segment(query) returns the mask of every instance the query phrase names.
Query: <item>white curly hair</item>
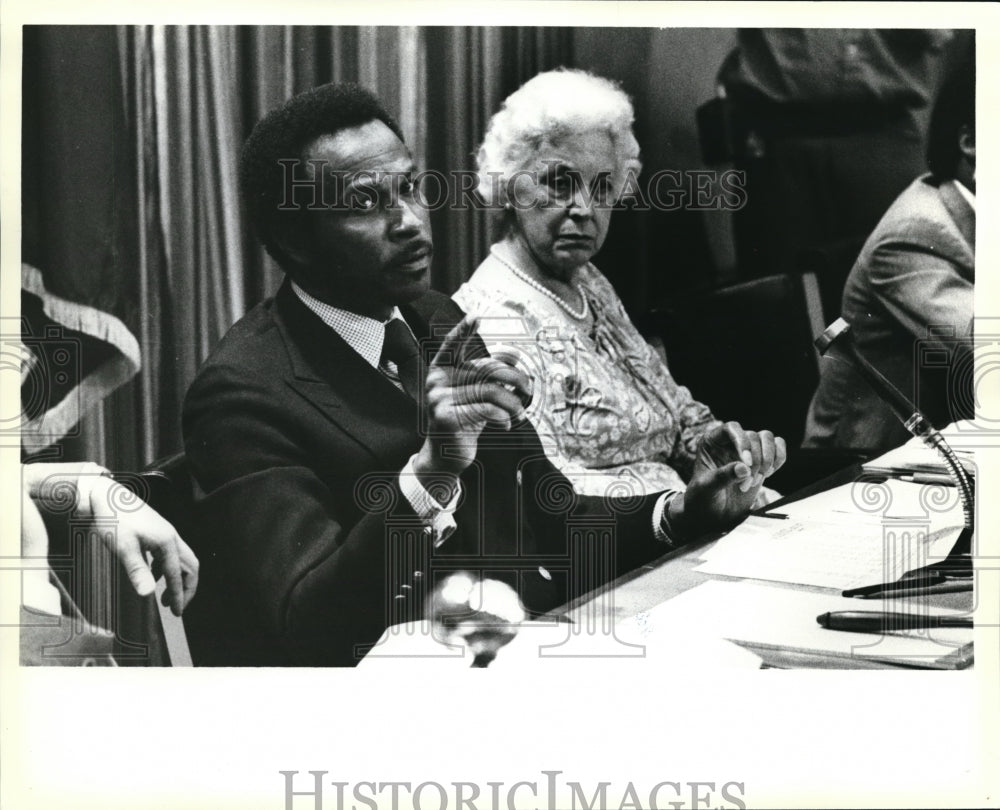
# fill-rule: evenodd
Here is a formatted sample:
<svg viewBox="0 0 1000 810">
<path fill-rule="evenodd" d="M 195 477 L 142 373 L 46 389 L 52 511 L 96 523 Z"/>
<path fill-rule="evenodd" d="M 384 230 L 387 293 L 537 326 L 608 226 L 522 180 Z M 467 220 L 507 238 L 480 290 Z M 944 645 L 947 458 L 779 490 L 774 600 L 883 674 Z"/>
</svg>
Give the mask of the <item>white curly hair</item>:
<svg viewBox="0 0 1000 810">
<path fill-rule="evenodd" d="M 611 138 L 617 156 L 612 178 L 615 197 L 619 194 L 630 170 L 637 175 L 641 167 L 638 144 L 633 134 L 634 110 L 628 95 L 614 81 L 577 69 L 560 68 L 536 75 L 505 99 L 501 108 L 492 118 L 477 156 L 478 192 L 488 206 L 499 208 L 505 204 L 509 179 L 543 143 L 558 141 L 561 136 L 595 130 L 605 130 Z"/>
</svg>

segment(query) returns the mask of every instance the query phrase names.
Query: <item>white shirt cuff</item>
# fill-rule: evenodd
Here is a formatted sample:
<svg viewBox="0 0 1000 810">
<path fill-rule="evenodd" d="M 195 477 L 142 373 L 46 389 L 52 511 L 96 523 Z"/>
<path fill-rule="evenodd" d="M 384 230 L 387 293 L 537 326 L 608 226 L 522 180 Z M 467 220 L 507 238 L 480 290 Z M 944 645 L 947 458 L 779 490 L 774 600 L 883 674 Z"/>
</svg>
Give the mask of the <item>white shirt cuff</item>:
<svg viewBox="0 0 1000 810">
<path fill-rule="evenodd" d="M 434 547 L 439 547 L 456 529 L 454 514 L 462 492 L 460 480 L 449 503 L 443 504 L 423 486 L 414 470 L 414 457 L 411 457 L 400 473 L 400 490 L 418 516 L 425 524 L 425 530 L 432 536 Z"/>
<path fill-rule="evenodd" d="M 671 529 L 669 518 L 669 506 L 674 497 L 683 494 L 677 490 L 666 490 L 656 501 L 652 514 L 652 525 L 654 539 L 672 548 L 682 545 L 682 541 Z"/>
</svg>

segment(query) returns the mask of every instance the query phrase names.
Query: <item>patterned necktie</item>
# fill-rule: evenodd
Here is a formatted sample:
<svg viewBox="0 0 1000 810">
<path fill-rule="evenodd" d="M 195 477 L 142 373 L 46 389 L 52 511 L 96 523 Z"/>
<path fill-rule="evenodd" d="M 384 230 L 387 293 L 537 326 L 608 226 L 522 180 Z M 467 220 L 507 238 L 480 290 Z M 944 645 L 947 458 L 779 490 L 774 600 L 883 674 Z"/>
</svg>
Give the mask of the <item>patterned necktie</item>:
<svg viewBox="0 0 1000 810">
<path fill-rule="evenodd" d="M 393 318 L 385 326 L 385 334 L 380 363 L 384 368 L 387 360 L 392 361 L 396 366 L 399 379 L 405 392 L 413 399 L 418 399 L 419 391 L 419 349 L 417 343 L 405 322 L 398 318 Z"/>
</svg>

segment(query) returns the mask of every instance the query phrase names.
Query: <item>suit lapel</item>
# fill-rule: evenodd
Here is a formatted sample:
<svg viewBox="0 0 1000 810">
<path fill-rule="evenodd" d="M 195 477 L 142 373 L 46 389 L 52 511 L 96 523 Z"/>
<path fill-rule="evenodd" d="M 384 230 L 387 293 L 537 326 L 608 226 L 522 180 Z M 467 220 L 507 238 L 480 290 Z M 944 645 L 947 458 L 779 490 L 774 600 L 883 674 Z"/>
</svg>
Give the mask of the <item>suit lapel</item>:
<svg viewBox="0 0 1000 810">
<path fill-rule="evenodd" d="M 277 323 L 285 343 L 293 373 L 288 385 L 340 429 L 371 452 L 381 462 L 395 467 L 402 453 L 409 454 L 419 447 L 418 410 L 416 403 L 396 387 L 380 372 L 371 366 L 332 329 L 302 303 L 286 281 L 276 296 Z"/>
</svg>

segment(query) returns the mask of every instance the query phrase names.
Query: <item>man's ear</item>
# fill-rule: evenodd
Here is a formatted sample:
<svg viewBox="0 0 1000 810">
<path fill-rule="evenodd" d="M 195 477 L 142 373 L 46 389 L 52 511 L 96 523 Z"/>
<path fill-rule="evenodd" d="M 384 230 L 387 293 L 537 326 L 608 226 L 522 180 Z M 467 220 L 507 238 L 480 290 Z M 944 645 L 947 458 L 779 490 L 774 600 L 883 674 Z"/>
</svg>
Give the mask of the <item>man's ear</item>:
<svg viewBox="0 0 1000 810">
<path fill-rule="evenodd" d="M 304 223 L 297 219 L 279 217 L 272 225 L 272 233 L 274 240 L 282 252 L 297 266 L 308 268 L 311 264 L 312 254 L 304 233 Z"/>
<path fill-rule="evenodd" d="M 976 153 L 975 134 L 973 129 L 968 125 L 962 125 L 959 129 L 959 149 L 962 154 L 974 168 L 976 164 Z"/>
</svg>

